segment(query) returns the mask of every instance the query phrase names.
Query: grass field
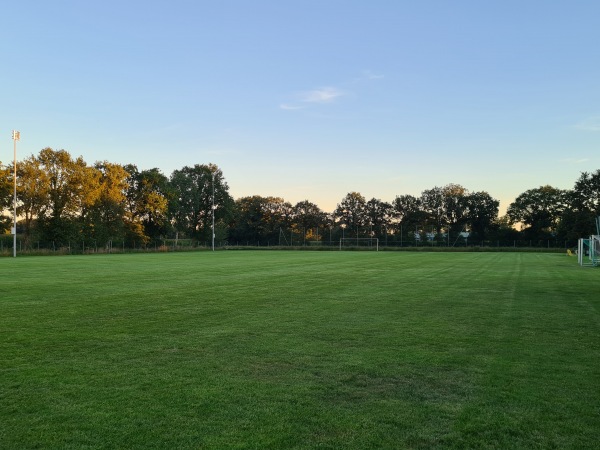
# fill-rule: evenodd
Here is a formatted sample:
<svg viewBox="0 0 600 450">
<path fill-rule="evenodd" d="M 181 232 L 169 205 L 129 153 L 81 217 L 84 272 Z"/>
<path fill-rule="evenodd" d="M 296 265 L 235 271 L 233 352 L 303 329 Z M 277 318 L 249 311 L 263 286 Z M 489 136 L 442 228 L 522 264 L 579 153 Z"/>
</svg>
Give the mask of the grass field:
<svg viewBox="0 0 600 450">
<path fill-rule="evenodd" d="M 597 448 L 600 441 L 600 269 L 581 269 L 574 258 L 556 254 L 518 253 L 449 253 L 224 251 L 190 253 L 0 258 L 0 447 L 7 449 L 34 448 L 168 448 L 353 448 Z"/>
</svg>

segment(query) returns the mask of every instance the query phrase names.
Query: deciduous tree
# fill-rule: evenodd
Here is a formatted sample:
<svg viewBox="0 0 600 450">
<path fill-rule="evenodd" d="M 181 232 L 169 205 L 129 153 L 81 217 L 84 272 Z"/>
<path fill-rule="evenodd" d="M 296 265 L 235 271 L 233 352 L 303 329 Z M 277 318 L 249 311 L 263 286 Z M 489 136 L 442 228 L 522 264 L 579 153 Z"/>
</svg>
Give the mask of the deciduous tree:
<svg viewBox="0 0 600 450">
<path fill-rule="evenodd" d="M 418 230 L 422 227 L 426 220 L 427 214 L 422 208 L 421 199 L 408 194 L 397 196 L 392 203 L 395 233 L 399 235 L 402 242 L 405 236 L 410 240 L 416 239 Z"/>
<path fill-rule="evenodd" d="M 81 218 L 85 220 L 88 238 L 96 240 L 98 244 L 105 245 L 111 241 L 125 239 L 132 229 L 137 228 L 130 226 L 131 218 L 126 217 L 126 193 L 128 186 L 128 173 L 123 166 L 105 161 L 98 162 L 88 170 L 90 180 L 86 188 L 88 193 L 83 196 L 84 212 Z M 135 236 L 134 240 L 143 242 L 143 236 Z M 95 182 L 90 181 L 95 178 Z"/>
<path fill-rule="evenodd" d="M 262 245 L 279 243 L 282 231 L 288 229 L 292 223 L 293 209 L 291 204 L 278 197 L 248 196 L 236 200 L 236 206 L 234 219 L 230 231 L 230 241 L 240 243 L 254 245 L 258 244 Z"/>
<path fill-rule="evenodd" d="M 7 210 L 12 204 L 14 195 L 13 194 L 11 168 L 3 166 L 0 161 L 0 235 L 10 229 L 11 217 Z"/>
<path fill-rule="evenodd" d="M 50 148 L 44 148 L 36 158 L 36 167 L 31 167 L 36 171 L 40 170 L 44 174 L 41 180 L 44 184 L 39 191 L 45 195 L 42 206 L 39 211 L 38 221 L 42 235 L 42 239 L 49 241 L 57 241 L 63 244 L 70 240 L 80 238 L 76 218 L 81 212 L 82 198 L 85 194 L 85 186 L 87 170 L 87 166 L 81 157 L 74 160 L 66 150 L 54 150 Z M 39 182 L 32 181 L 33 185 Z"/>
<path fill-rule="evenodd" d="M 445 198 L 443 189 L 439 187 L 434 187 L 434 188 L 423 191 L 420 198 L 420 203 L 422 211 L 426 213 L 426 219 L 427 225 L 429 225 L 435 229 L 437 234 L 441 233 L 442 228 L 446 226 L 447 222 L 445 204 Z"/>
<path fill-rule="evenodd" d="M 526 225 L 525 234 L 528 239 L 546 239 L 548 235 L 555 232 L 561 216 L 566 207 L 566 192 L 560 189 L 548 185 L 537 188 L 528 190 L 518 196 L 513 203 L 510 204 L 507 210 L 507 215 L 513 224 L 520 223 Z"/>
<path fill-rule="evenodd" d="M 561 218 L 558 228 L 558 233 L 562 239 L 569 241 L 571 245 L 575 245 L 579 238 L 586 237 L 597 233 L 595 225 L 595 220 L 600 214 L 600 169 L 592 173 L 583 172 L 575 183 L 574 188 L 566 193 L 566 206 Z"/>
<path fill-rule="evenodd" d="M 371 236 L 376 237 L 381 239 L 385 238 L 389 228 L 391 227 L 393 215 L 393 208 L 391 204 L 380 200 L 380 199 L 373 198 L 365 203 L 365 209 L 366 207 L 367 224 L 369 227 Z"/>
<path fill-rule="evenodd" d="M 173 200 L 173 192 L 170 187 L 168 178 L 157 168 L 139 171 L 137 166 L 131 164 L 124 167 L 128 174 L 127 180 L 128 184 L 126 195 L 127 215 L 130 221 L 140 223 L 146 240 L 156 240 L 165 235 L 170 230 L 169 213 L 169 200 Z"/>
<path fill-rule="evenodd" d="M 443 218 L 443 225 L 449 230 L 451 234 L 460 233 L 467 226 L 468 204 L 469 193 L 467 189 L 460 185 L 456 184 L 448 184 L 442 188 L 443 204 L 442 208 L 444 217 Z M 438 229 L 438 234 L 441 232 Z"/>
<path fill-rule="evenodd" d="M 292 226 L 304 239 L 309 238 L 309 239 L 318 237 L 315 231 L 320 227 L 322 228 L 326 222 L 326 214 L 315 204 L 307 200 L 296 203 L 292 210 Z"/>
<path fill-rule="evenodd" d="M 233 201 L 228 191 L 228 186 L 224 179 L 222 171 L 215 164 L 201 165 L 196 164 L 192 167 L 187 166 L 182 169 L 173 172 L 170 179 L 170 185 L 173 192 L 173 198 L 170 205 L 171 213 L 177 230 L 183 231 L 191 237 L 201 240 L 210 240 L 212 231 L 212 210 L 213 189 L 214 187 L 215 220 L 224 223 L 231 216 Z"/>
<path fill-rule="evenodd" d="M 368 223 L 366 202 L 365 198 L 359 192 L 349 192 L 337 206 L 333 214 L 337 223 L 341 226 L 347 229 L 347 237 L 352 236 L 359 237 L 361 228 L 362 228 Z"/>
<path fill-rule="evenodd" d="M 499 201 L 493 198 L 485 191 L 469 193 L 465 198 L 466 213 L 465 217 L 473 239 L 484 240 L 488 238 L 488 235 L 494 226 L 494 224 L 498 217 L 499 205 Z"/>
</svg>

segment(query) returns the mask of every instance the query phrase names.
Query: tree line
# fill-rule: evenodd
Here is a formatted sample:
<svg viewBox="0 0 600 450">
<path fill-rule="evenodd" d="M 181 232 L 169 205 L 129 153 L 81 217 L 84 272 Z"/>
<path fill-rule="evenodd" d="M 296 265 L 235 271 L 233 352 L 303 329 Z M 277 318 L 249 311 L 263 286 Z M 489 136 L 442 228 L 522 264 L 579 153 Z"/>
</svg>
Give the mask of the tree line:
<svg viewBox="0 0 600 450">
<path fill-rule="evenodd" d="M 307 200 L 292 204 L 279 197 L 248 196 L 233 200 L 221 169 L 213 164 L 198 164 L 177 170 L 167 177 L 157 168 L 141 170 L 134 164 L 121 165 L 104 161 L 89 165 L 80 157 L 74 158 L 66 151 L 47 148 L 17 163 L 17 232 L 25 249 L 37 245 L 64 247 L 68 243 L 93 242 L 97 248 L 117 244 L 126 247 L 141 247 L 164 244 L 167 240 L 186 239 L 205 245 L 213 239 L 213 221 L 216 241 L 221 245 L 307 245 L 336 243 L 341 238 L 377 237 L 382 245 L 466 245 L 469 241 L 474 245 L 516 242 L 559 242 L 574 246 L 577 239 L 595 233 L 594 218 L 600 214 L 600 170 L 593 173 L 583 172 L 571 190 L 563 190 L 547 185 L 525 191 L 510 204 L 505 216 L 499 217 L 499 202 L 486 192 L 471 192 L 457 183 L 428 189 L 419 196 L 399 195 L 390 202 L 374 198 L 368 200 L 358 192 L 349 192 L 331 213 L 323 211 L 314 203 Z M 14 165 L 0 165 L 0 231 L 8 235 L 12 225 Z"/>
</svg>

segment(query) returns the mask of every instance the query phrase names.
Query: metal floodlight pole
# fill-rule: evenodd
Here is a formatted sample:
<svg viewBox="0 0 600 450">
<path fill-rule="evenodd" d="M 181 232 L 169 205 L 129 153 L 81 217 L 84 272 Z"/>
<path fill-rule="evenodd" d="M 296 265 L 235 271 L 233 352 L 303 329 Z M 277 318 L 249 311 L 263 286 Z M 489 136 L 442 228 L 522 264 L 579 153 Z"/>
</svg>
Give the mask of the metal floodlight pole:
<svg viewBox="0 0 600 450">
<path fill-rule="evenodd" d="M 13 257 L 16 257 L 16 239 L 17 217 L 17 198 L 16 189 L 17 171 L 16 148 L 16 144 L 19 139 L 20 141 L 20 132 L 13 129 L 12 135 L 14 150 L 14 169 L 13 180 L 14 184 L 13 213 L 13 249 Z"/>
</svg>

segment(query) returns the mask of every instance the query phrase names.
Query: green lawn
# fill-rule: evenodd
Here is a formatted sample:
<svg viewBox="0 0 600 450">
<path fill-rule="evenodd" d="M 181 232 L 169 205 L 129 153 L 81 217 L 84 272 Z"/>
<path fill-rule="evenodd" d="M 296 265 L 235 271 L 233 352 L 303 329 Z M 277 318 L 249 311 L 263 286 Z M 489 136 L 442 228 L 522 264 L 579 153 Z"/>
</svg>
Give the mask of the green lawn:
<svg viewBox="0 0 600 450">
<path fill-rule="evenodd" d="M 223 251 L 190 253 L 0 258 L 0 448 L 140 448 L 334 448 L 598 448 L 600 437 L 600 269 L 579 267 L 575 258 L 559 254 L 523 253 L 462 253 Z"/>
</svg>

